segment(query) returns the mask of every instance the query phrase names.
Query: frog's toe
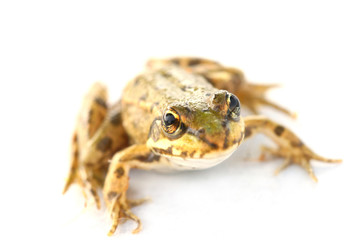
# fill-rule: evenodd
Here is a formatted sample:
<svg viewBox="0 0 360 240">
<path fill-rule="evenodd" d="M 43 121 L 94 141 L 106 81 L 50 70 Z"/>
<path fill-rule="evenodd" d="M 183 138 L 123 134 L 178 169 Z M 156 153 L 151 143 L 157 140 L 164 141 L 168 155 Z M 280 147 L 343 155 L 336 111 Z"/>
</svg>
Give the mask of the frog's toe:
<svg viewBox="0 0 360 240">
<path fill-rule="evenodd" d="M 101 207 L 101 205 L 100 198 L 96 189 L 95 188 L 91 188 L 90 191 L 91 194 L 94 199 L 97 209 L 100 209 Z"/>
<path fill-rule="evenodd" d="M 94 200 L 97 209 L 100 209 L 101 208 L 101 204 L 100 199 L 97 188 L 97 186 L 93 180 L 88 179 L 86 180 L 79 180 L 79 184 L 82 189 L 83 193 L 85 197 L 85 206 L 86 208 L 88 199 L 86 196 L 88 195 L 85 193 L 88 193 Z"/>
<path fill-rule="evenodd" d="M 75 174 L 70 173 L 67 179 L 66 178 L 66 182 L 62 192 L 62 194 L 65 194 L 69 188 L 74 182 L 75 178 Z"/>
<path fill-rule="evenodd" d="M 136 205 L 138 205 L 145 201 L 141 200 L 136 200 L 138 201 L 130 200 L 132 201 L 127 200 L 119 195 L 114 201 L 114 202 L 111 208 L 112 225 L 111 228 L 108 233 L 108 237 L 114 234 L 122 218 L 134 220 L 137 224 L 137 227 L 131 232 L 133 233 L 137 233 L 141 230 L 142 226 L 142 224 L 140 220 L 136 215 L 131 212 L 130 207 Z"/>
<path fill-rule="evenodd" d="M 283 164 L 275 171 L 275 175 L 277 175 L 289 166 L 293 164 L 297 164 L 307 171 L 310 177 L 316 182 L 318 182 L 318 180 L 314 173 L 313 169 L 310 163 L 310 160 L 316 160 L 329 163 L 339 163 L 343 161 L 339 159 L 331 159 L 322 157 L 314 153 L 309 149 L 305 145 L 300 148 L 288 147 L 289 148 L 284 147 L 280 147 L 277 149 L 270 148 L 265 146 L 262 146 L 263 153 L 268 153 L 274 156 L 283 158 L 284 160 Z"/>
<path fill-rule="evenodd" d="M 149 198 L 144 198 L 140 199 L 134 199 L 136 200 L 132 199 L 133 200 L 127 199 L 127 203 L 130 208 L 138 206 L 145 202 L 152 200 Z"/>
<path fill-rule="evenodd" d="M 63 194 L 66 192 L 71 184 L 76 183 L 80 186 L 82 193 L 84 197 L 84 206 L 87 207 L 88 203 L 88 196 L 92 196 L 96 205 L 97 209 L 101 209 L 101 203 L 99 195 L 97 190 L 97 186 L 93 181 L 87 180 L 83 180 L 77 173 L 73 176 L 68 178 L 65 185 L 63 190 Z"/>
<path fill-rule="evenodd" d="M 319 155 L 313 153 L 312 157 L 315 161 L 316 160 L 329 163 L 341 163 L 342 161 L 342 159 L 333 159 L 325 158 Z"/>
<path fill-rule="evenodd" d="M 282 153 L 280 152 L 275 152 L 274 156 L 281 157 L 285 158 L 284 159 L 283 163 L 275 170 L 274 174 L 277 175 L 282 171 L 286 169 L 289 166 L 293 164 L 297 164 L 299 165 L 306 170 L 311 178 L 316 182 L 318 181 L 313 171 L 313 169 L 310 163 L 310 159 L 306 157 L 302 156 L 296 156 L 292 155 L 282 156 Z"/>
</svg>

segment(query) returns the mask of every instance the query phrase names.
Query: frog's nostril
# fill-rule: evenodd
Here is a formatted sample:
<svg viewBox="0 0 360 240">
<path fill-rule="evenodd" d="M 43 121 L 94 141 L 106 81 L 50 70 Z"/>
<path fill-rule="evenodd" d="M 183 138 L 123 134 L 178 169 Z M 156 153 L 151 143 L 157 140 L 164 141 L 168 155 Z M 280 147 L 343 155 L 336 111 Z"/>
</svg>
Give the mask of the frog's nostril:
<svg viewBox="0 0 360 240">
<path fill-rule="evenodd" d="M 224 90 L 220 90 L 213 94 L 211 105 L 212 109 L 213 109 L 218 112 L 224 115 L 226 114 L 227 108 L 227 98 L 228 92 Z"/>
<path fill-rule="evenodd" d="M 198 131 L 199 134 L 204 134 L 205 133 L 205 129 L 204 128 L 200 128 Z"/>
</svg>

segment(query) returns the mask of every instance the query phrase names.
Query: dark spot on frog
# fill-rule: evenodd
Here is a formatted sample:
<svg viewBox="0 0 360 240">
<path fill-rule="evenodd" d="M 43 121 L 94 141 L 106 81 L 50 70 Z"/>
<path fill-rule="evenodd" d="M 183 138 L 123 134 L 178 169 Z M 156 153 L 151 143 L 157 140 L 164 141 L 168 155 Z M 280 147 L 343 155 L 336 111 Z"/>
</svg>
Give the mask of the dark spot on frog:
<svg viewBox="0 0 360 240">
<path fill-rule="evenodd" d="M 142 78 L 141 77 L 137 77 L 134 81 L 134 84 L 132 85 L 137 86 L 139 84 Z"/>
<path fill-rule="evenodd" d="M 107 195 L 107 197 L 109 201 L 116 197 L 117 196 L 121 196 L 121 193 L 118 193 L 114 191 L 110 191 Z"/>
<path fill-rule="evenodd" d="M 182 151 L 180 155 L 180 156 L 184 158 L 188 156 L 188 155 L 186 151 Z"/>
<path fill-rule="evenodd" d="M 90 191 L 93 196 L 96 196 L 97 194 L 96 190 L 92 188 L 91 187 Z"/>
<path fill-rule="evenodd" d="M 133 121 L 132 124 L 133 128 L 136 129 L 138 128 L 138 122 L 137 121 Z"/>
<path fill-rule="evenodd" d="M 283 126 L 278 125 L 274 130 L 274 131 L 277 136 L 281 136 L 284 131 L 285 130 Z"/>
<path fill-rule="evenodd" d="M 92 120 L 93 113 L 93 109 L 90 109 L 88 113 L 87 123 L 90 124 L 91 124 Z"/>
<path fill-rule="evenodd" d="M 225 130 L 225 137 L 224 141 L 223 148 L 224 149 L 228 148 L 228 135 L 230 134 L 230 130 L 228 124 L 228 122 L 227 121 L 223 121 L 222 124 L 222 126 Z"/>
<path fill-rule="evenodd" d="M 304 145 L 302 141 L 300 140 L 296 141 L 293 141 L 290 143 L 292 147 L 302 147 Z"/>
<path fill-rule="evenodd" d="M 223 148 L 224 149 L 228 148 L 228 136 L 230 132 L 229 128 L 226 128 L 225 133 L 225 137 L 224 141 Z"/>
<path fill-rule="evenodd" d="M 118 126 L 121 122 L 121 114 L 119 113 L 115 113 L 117 114 L 112 115 L 110 121 L 111 124 L 115 126 Z"/>
<path fill-rule="evenodd" d="M 205 96 L 209 97 L 209 96 L 213 95 L 210 93 L 206 93 Z"/>
<path fill-rule="evenodd" d="M 99 141 L 96 146 L 96 149 L 102 152 L 105 152 L 111 149 L 112 143 L 112 139 L 109 137 L 105 137 Z"/>
<path fill-rule="evenodd" d="M 146 101 L 147 97 L 147 94 L 143 94 L 139 99 L 141 101 Z"/>
<path fill-rule="evenodd" d="M 77 171 L 78 168 L 74 166 L 72 166 L 71 169 L 72 172 Z"/>
<path fill-rule="evenodd" d="M 190 59 L 188 63 L 189 66 L 193 66 L 198 65 L 201 63 L 201 59 L 195 58 L 191 59 Z"/>
<path fill-rule="evenodd" d="M 234 144 L 240 144 L 240 143 L 244 136 L 244 134 L 242 131 L 241 134 L 239 138 L 238 139 L 234 139 L 232 142 L 232 144 L 236 145 Z"/>
<path fill-rule="evenodd" d="M 154 151 L 160 154 L 172 155 L 172 152 L 173 146 L 171 146 L 166 149 L 157 148 L 153 148 Z"/>
<path fill-rule="evenodd" d="M 95 97 L 95 102 L 100 106 L 106 109 L 107 109 L 107 104 L 106 103 L 102 98 L 98 97 L 96 99 Z"/>
<path fill-rule="evenodd" d="M 252 131 L 250 127 L 245 127 L 245 138 L 247 138 L 251 136 L 252 135 Z"/>
<path fill-rule="evenodd" d="M 79 153 L 79 151 L 77 149 L 76 152 L 75 150 L 73 154 L 75 158 L 78 157 Z"/>
<path fill-rule="evenodd" d="M 171 60 L 172 63 L 176 65 L 180 65 L 180 60 L 181 59 L 175 58 Z"/>
<path fill-rule="evenodd" d="M 117 168 L 114 172 L 114 173 L 117 179 L 118 178 L 119 178 L 123 176 L 125 172 L 123 168 L 124 167 L 121 167 Z"/>
<path fill-rule="evenodd" d="M 171 78 L 172 77 L 171 73 L 170 73 L 166 71 L 162 71 L 160 72 L 161 76 L 163 76 L 165 78 Z"/>
</svg>

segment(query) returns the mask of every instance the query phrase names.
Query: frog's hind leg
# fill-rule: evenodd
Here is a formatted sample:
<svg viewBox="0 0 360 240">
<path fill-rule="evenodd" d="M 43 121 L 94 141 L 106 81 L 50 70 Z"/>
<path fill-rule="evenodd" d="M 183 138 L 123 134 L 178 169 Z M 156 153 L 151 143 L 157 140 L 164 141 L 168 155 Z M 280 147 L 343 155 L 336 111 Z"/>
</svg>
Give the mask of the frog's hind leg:
<svg viewBox="0 0 360 240">
<path fill-rule="evenodd" d="M 235 94 L 239 98 L 240 102 L 253 112 L 258 114 L 260 106 L 268 106 L 293 117 L 297 116 L 279 105 L 272 102 L 265 97 L 266 93 L 269 89 L 279 86 L 275 84 L 254 84 L 247 81 L 243 72 L 236 68 L 227 67 L 223 66 L 217 62 L 211 60 L 200 58 L 193 58 L 189 57 L 177 58 L 163 59 L 156 59 L 148 61 L 148 67 L 153 68 L 158 68 L 162 66 L 171 64 L 179 66 L 187 71 L 202 75 L 204 77 L 217 88 L 220 89 L 226 90 Z"/>
<path fill-rule="evenodd" d="M 320 161 L 330 163 L 339 163 L 342 161 L 339 159 L 331 159 L 325 158 L 315 153 L 302 142 L 293 132 L 281 125 L 276 123 L 271 120 L 261 116 L 249 116 L 244 118 L 245 124 L 245 140 L 248 139 L 258 133 L 263 133 L 271 139 L 278 145 L 278 149 L 274 149 L 267 147 L 263 147 L 263 151 L 284 159 L 283 164 L 276 170 L 275 174 L 277 174 L 292 164 L 297 164 L 304 168 L 312 179 L 317 182 L 317 179 L 310 164 L 310 160 L 314 159 Z"/>
<path fill-rule="evenodd" d="M 296 118 L 296 114 L 291 112 L 287 109 L 271 101 L 266 98 L 266 91 L 272 88 L 279 87 L 279 85 L 275 84 L 258 84 L 246 83 L 246 86 L 239 88 L 238 89 L 235 93 L 238 97 L 241 103 L 242 103 L 250 109 L 253 113 L 258 114 L 259 114 L 259 107 L 262 106 L 267 106 L 275 109 L 292 117 L 292 118 Z"/>
<path fill-rule="evenodd" d="M 78 119 L 72 142 L 72 151 L 70 171 L 63 190 L 63 194 L 68 190 L 72 183 L 78 183 L 81 188 L 85 198 L 85 206 L 87 201 L 87 192 L 94 197 L 97 207 L 100 208 L 100 202 L 97 190 L 98 186 L 102 184 L 95 176 L 99 176 L 98 166 L 94 165 L 89 165 L 83 157 L 88 151 L 91 140 L 102 124 L 108 112 L 106 103 L 107 99 L 107 92 L 105 86 L 99 83 L 95 83 L 91 88 L 89 92 L 84 99 L 83 104 Z"/>
</svg>

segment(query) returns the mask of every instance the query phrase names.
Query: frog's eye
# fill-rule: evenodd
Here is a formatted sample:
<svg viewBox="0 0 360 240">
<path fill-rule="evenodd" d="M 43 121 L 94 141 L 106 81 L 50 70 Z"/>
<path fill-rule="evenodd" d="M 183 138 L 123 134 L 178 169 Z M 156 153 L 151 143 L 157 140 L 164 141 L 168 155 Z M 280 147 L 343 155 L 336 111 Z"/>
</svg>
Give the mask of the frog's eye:
<svg viewBox="0 0 360 240">
<path fill-rule="evenodd" d="M 164 131 L 169 134 L 173 134 L 179 129 L 180 125 L 180 117 L 178 113 L 172 108 L 169 108 L 164 112 L 162 122 L 163 123 L 162 126 Z"/>
<path fill-rule="evenodd" d="M 232 94 L 228 94 L 227 99 L 228 109 L 227 113 L 228 117 L 236 121 L 238 121 L 240 116 L 240 102 L 238 98 L 234 95 Z"/>
</svg>

